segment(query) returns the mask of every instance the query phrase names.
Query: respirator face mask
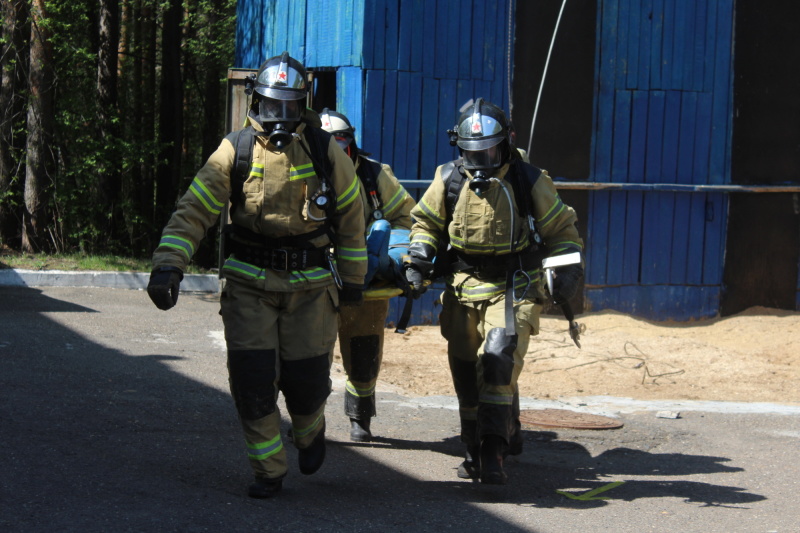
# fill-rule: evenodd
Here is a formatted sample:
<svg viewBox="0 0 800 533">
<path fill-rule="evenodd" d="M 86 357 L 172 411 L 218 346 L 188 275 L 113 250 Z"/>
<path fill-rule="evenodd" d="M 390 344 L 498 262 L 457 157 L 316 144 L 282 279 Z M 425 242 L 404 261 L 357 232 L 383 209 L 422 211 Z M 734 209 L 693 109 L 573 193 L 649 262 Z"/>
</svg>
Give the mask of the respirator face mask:
<svg viewBox="0 0 800 533">
<path fill-rule="evenodd" d="M 495 169 L 500 168 L 503 164 L 503 151 L 501 145 L 496 145 L 482 150 L 462 150 L 462 155 L 464 164 L 464 168 L 470 170 L 473 176 L 469 183 L 470 189 L 480 195 L 490 186 L 489 179 Z"/>
<path fill-rule="evenodd" d="M 259 101 L 259 117 L 265 132 L 269 132 L 269 142 L 272 144 L 280 151 L 286 148 L 292 141 L 292 135 L 301 117 L 301 100 L 281 100 L 263 97 Z"/>
</svg>

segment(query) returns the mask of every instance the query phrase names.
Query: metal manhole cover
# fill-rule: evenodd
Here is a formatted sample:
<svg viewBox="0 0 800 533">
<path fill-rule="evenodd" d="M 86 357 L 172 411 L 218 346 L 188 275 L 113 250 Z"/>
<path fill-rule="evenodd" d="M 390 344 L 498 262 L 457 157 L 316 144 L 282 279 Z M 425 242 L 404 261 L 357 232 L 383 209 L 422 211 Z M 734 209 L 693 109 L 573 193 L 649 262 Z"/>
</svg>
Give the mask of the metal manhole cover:
<svg viewBox="0 0 800 533">
<path fill-rule="evenodd" d="M 543 409 L 541 410 L 525 410 L 520 413 L 520 421 L 523 425 L 530 426 L 578 429 L 616 429 L 622 427 L 623 423 L 619 420 L 603 416 L 576 412 L 568 410 L 554 409 Z"/>
</svg>

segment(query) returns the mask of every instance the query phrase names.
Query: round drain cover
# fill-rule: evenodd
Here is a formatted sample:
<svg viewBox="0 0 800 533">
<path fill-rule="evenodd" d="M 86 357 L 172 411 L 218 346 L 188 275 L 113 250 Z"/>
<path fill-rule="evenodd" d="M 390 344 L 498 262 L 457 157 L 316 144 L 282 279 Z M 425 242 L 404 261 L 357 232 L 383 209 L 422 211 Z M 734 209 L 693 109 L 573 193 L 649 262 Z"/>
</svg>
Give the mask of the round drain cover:
<svg viewBox="0 0 800 533">
<path fill-rule="evenodd" d="M 622 427 L 623 423 L 619 420 L 603 416 L 581 413 L 567 410 L 555 409 L 544 409 L 540 410 L 525 410 L 520 413 L 520 422 L 526 426 L 532 426 L 556 428 L 585 429 L 616 429 Z"/>
</svg>

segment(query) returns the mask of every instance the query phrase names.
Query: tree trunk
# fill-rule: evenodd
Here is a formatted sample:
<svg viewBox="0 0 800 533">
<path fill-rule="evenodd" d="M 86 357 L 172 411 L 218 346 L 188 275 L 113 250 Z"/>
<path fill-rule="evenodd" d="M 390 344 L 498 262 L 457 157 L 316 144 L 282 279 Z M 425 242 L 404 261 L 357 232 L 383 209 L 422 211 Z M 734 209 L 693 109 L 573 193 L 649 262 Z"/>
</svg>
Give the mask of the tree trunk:
<svg viewBox="0 0 800 533">
<path fill-rule="evenodd" d="M 26 148 L 27 159 L 24 195 L 25 208 L 23 216 L 22 250 L 31 253 L 41 250 L 46 241 L 48 189 L 54 175 L 55 161 L 51 145 L 54 130 L 52 49 L 47 28 L 42 22 L 47 15 L 45 0 L 33 0 L 31 6 L 31 15 L 32 23 L 28 85 L 30 95 L 27 117 L 27 128 L 28 134 Z"/>
<path fill-rule="evenodd" d="M 24 153 L 24 136 L 15 134 L 17 126 L 24 123 L 24 114 L 26 86 L 25 75 L 29 54 L 26 40 L 30 33 L 27 2 L 23 0 L 14 0 L 2 3 L 3 22 L 1 40 L 6 43 L 6 48 L 0 56 L 0 231 L 0 243 L 19 247 L 21 211 L 18 207 L 21 203 L 24 182 L 22 178 L 20 161 Z"/>
<path fill-rule="evenodd" d="M 118 236 L 115 224 L 120 187 L 121 174 L 119 160 L 120 155 L 113 149 L 119 136 L 119 130 L 114 121 L 118 114 L 118 55 L 120 36 L 119 11 L 119 0 L 99 0 L 99 31 L 97 82 L 98 122 L 100 139 L 105 147 L 106 159 L 104 164 L 100 166 L 100 175 L 98 176 L 100 204 L 104 206 L 102 213 L 103 218 L 98 225 L 104 232 L 108 239 L 113 240 Z"/>
<path fill-rule="evenodd" d="M 163 18 L 161 62 L 161 81 L 159 123 L 159 142 L 163 148 L 160 154 L 156 177 L 156 204 L 157 222 L 165 223 L 177 200 L 177 185 L 179 181 L 181 169 L 181 161 L 183 114 L 183 96 L 180 52 L 183 9 L 181 0 L 170 0 Z"/>
</svg>

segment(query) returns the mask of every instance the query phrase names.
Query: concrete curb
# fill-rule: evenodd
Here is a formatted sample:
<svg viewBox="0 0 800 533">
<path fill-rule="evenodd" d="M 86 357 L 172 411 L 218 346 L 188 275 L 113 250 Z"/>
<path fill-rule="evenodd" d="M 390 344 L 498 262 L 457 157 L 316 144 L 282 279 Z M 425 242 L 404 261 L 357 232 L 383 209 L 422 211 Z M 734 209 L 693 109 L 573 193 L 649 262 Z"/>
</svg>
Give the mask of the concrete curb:
<svg viewBox="0 0 800 533">
<path fill-rule="evenodd" d="M 77 271 L 66 271 L 50 270 L 46 271 L 3 269 L 0 272 L 0 286 L 55 287 L 90 287 L 141 290 L 145 289 L 150 277 L 149 273 L 131 272 Z M 181 284 L 181 291 L 190 292 L 208 292 L 215 293 L 220 291 L 220 279 L 215 275 L 186 274 Z"/>
</svg>

